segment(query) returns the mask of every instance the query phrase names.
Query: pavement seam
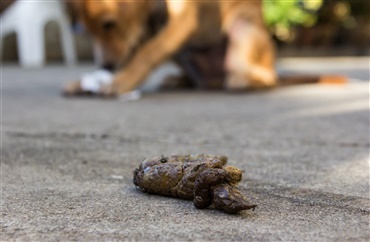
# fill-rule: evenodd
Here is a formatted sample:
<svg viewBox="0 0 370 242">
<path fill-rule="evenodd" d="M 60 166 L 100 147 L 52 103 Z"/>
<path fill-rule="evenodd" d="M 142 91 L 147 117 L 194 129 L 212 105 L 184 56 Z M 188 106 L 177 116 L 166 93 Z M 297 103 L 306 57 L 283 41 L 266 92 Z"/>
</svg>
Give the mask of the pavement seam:
<svg viewBox="0 0 370 242">
<path fill-rule="evenodd" d="M 19 131 L 5 131 L 6 136 L 14 137 L 38 139 L 51 138 L 82 139 L 105 140 L 114 140 L 119 142 L 130 143 L 164 143 L 162 144 L 174 143 L 173 140 L 160 139 L 152 137 L 139 137 L 139 136 L 128 138 L 117 135 L 105 134 L 85 133 L 77 132 L 71 133 L 57 132 L 35 133 Z M 291 140 L 302 145 L 327 146 L 325 147 L 335 146 L 333 147 L 362 148 L 370 148 L 370 143 L 343 142 L 338 142 L 332 143 L 324 141 L 297 140 L 290 138 L 285 138 Z M 194 142 L 196 143 L 217 145 L 222 143 L 215 142 L 210 140 L 204 140 L 201 142 Z M 179 139 L 176 139 L 175 143 L 182 144 L 193 144 L 195 143 Z"/>
</svg>

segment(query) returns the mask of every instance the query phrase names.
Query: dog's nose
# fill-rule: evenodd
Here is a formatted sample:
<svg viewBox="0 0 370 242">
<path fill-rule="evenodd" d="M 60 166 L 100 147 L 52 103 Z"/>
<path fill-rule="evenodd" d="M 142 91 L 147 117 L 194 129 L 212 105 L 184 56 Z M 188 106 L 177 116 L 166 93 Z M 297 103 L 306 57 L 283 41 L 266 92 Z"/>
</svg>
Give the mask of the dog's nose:
<svg viewBox="0 0 370 242">
<path fill-rule="evenodd" d="M 113 72 L 115 68 L 113 64 L 109 63 L 106 63 L 102 65 L 102 69 L 112 72 Z"/>
<path fill-rule="evenodd" d="M 103 21 L 102 26 L 105 31 L 109 31 L 115 28 L 116 26 L 116 21 L 113 19 L 107 19 Z"/>
</svg>

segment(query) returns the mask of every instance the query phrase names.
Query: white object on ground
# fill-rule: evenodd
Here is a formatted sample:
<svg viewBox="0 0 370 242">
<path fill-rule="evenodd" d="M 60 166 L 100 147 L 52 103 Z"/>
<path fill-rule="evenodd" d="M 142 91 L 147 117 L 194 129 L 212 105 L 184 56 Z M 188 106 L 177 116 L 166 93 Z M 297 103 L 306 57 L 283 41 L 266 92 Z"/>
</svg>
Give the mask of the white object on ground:
<svg viewBox="0 0 370 242">
<path fill-rule="evenodd" d="M 68 19 L 65 13 L 62 5 L 62 1 L 55 0 L 41 1 L 30 1 L 20 0 L 14 2 L 0 17 L 1 26 L 0 31 L 0 38 L 2 38 L 6 35 L 15 32 L 17 35 L 17 44 L 20 57 L 20 64 L 24 67 L 40 67 L 44 65 L 45 61 L 44 33 L 45 25 L 51 21 L 56 21 L 60 28 L 61 40 L 64 57 L 67 64 L 75 64 L 76 60 L 76 56 L 74 42 Z M 0 41 L 0 51 L 3 47 L 3 41 Z"/>
<path fill-rule="evenodd" d="M 104 70 L 96 70 L 96 71 L 84 74 L 81 79 L 81 87 L 83 91 L 94 93 L 94 94 L 98 94 L 101 89 L 102 85 L 109 85 L 113 82 L 113 78 L 114 76 L 111 72 Z M 119 96 L 119 100 L 123 102 L 125 102 L 138 100 L 142 97 L 141 91 L 137 90 L 133 90 L 135 91 L 128 92 L 123 94 Z"/>
<path fill-rule="evenodd" d="M 125 102 L 132 101 L 140 99 L 142 95 L 142 92 L 153 92 L 158 90 L 166 77 L 171 76 L 180 76 L 182 73 L 181 69 L 175 64 L 172 62 L 167 62 L 162 65 L 154 70 L 146 79 L 143 85 L 137 90 L 125 93 L 119 96 L 119 100 Z M 98 94 L 102 86 L 111 84 L 114 78 L 114 74 L 106 70 L 97 70 L 92 72 L 84 74 L 81 78 L 81 87 L 83 91 L 90 92 L 96 94 Z"/>
<path fill-rule="evenodd" d="M 83 91 L 90 92 L 97 94 L 101 89 L 102 85 L 110 85 L 113 81 L 113 75 L 111 72 L 104 70 L 98 70 L 93 72 L 84 74 L 81 79 L 81 88 Z"/>
</svg>

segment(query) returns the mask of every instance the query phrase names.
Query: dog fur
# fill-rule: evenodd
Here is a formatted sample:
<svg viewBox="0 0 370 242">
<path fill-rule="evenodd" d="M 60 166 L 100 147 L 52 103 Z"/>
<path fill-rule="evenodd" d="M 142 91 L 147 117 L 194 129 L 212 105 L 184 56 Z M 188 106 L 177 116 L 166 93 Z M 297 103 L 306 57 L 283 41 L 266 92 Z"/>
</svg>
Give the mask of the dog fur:
<svg viewBox="0 0 370 242">
<path fill-rule="evenodd" d="M 101 94 L 108 96 L 120 94 L 136 89 L 145 79 L 148 74 L 156 67 L 179 52 L 185 45 L 194 46 L 210 46 L 219 44 L 226 36 L 228 41 L 224 66 L 226 73 L 225 87 L 229 89 L 266 88 L 275 86 L 277 82 L 276 73 L 274 67 L 275 57 L 273 45 L 263 20 L 261 0 L 256 1 L 234 0 L 226 1 L 220 0 L 208 1 L 196 0 L 192 1 L 184 0 L 172 0 L 160 1 L 144 0 L 138 1 L 86 0 L 70 1 L 78 15 L 100 49 L 103 66 L 114 67 L 117 71 L 112 85 L 106 86 L 101 89 Z M 148 39 L 147 28 L 147 22 L 150 16 L 159 9 L 164 9 L 163 4 L 167 6 L 168 20 L 164 27 L 155 35 Z M 68 83 L 65 89 L 65 93 L 72 94 L 80 92 L 79 82 Z"/>
</svg>

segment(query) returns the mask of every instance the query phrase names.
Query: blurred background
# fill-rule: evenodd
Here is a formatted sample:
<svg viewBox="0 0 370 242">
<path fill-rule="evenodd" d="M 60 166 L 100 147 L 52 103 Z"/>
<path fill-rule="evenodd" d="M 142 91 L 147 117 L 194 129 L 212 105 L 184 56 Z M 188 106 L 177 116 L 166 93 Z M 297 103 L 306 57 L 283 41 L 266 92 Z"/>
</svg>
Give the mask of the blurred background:
<svg viewBox="0 0 370 242">
<path fill-rule="evenodd" d="M 370 30 L 369 12 L 370 6 L 370 1 L 364 0 L 351 1 L 327 0 L 292 0 L 288 1 L 284 0 L 264 0 L 264 10 L 266 22 L 278 47 L 278 53 L 280 57 L 327 56 L 369 56 Z M 79 26 L 75 16 L 68 5 L 63 1 L 61 1 L 63 7 L 66 12 L 71 24 L 70 29 L 73 33 L 74 43 L 76 49 L 78 62 L 93 62 L 93 54 L 91 40 L 87 34 Z M 46 49 L 45 54 L 47 63 L 57 63 L 63 61 L 63 55 L 59 25 L 52 21 L 46 24 L 45 32 L 44 36 Z M 19 59 L 19 51 L 17 47 L 17 36 L 14 32 L 1 35 L 3 43 L 2 56 L 3 63 L 16 63 Z M 14 0 L 1 0 L 0 7 L 2 16 L 14 2 Z"/>
</svg>

